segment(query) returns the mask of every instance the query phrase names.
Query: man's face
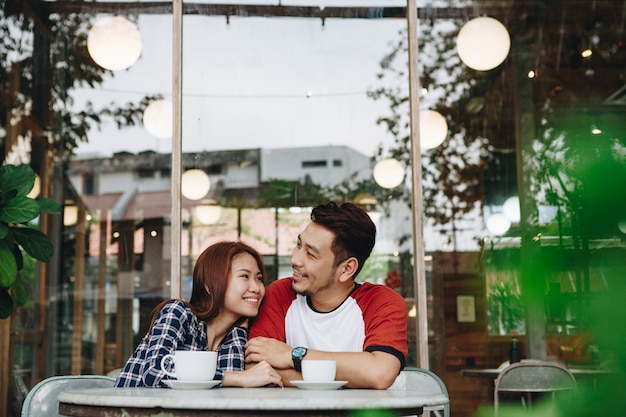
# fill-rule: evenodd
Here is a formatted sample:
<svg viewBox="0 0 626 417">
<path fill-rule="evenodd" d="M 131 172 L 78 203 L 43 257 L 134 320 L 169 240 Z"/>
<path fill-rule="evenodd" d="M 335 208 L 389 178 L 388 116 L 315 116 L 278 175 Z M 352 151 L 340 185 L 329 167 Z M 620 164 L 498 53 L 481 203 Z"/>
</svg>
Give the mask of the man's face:
<svg viewBox="0 0 626 417">
<path fill-rule="evenodd" d="M 299 294 L 308 295 L 316 297 L 323 297 L 325 292 L 332 294 L 333 286 L 337 281 L 338 272 L 338 268 L 333 267 L 335 256 L 331 249 L 335 236 L 331 231 L 315 223 L 309 223 L 304 230 L 298 237 L 297 244 L 292 253 L 291 260 L 294 280 L 292 286 L 293 290 Z"/>
</svg>

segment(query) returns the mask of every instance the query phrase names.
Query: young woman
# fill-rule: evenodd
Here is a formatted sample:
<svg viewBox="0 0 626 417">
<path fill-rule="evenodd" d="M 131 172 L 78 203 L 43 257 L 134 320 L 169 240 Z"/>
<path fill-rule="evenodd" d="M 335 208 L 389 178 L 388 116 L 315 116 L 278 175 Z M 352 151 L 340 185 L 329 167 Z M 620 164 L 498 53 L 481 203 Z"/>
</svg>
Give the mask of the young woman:
<svg viewBox="0 0 626 417">
<path fill-rule="evenodd" d="M 167 387 L 161 380 L 169 378 L 160 366 L 162 357 L 177 350 L 209 350 L 218 352 L 217 370 L 214 379 L 221 380 L 221 386 L 257 387 L 271 384 L 282 386 L 280 376 L 266 361 L 244 371 L 244 346 L 247 340 L 247 330 L 241 326 L 245 324 L 248 318 L 256 316 L 261 302 L 265 294 L 263 261 L 260 255 L 248 245 L 240 242 L 219 242 L 207 248 L 199 257 L 194 267 L 192 294 L 189 302 L 176 299 L 165 301 L 158 306 L 149 331 L 144 337 L 116 380 L 115 387 Z"/>
</svg>

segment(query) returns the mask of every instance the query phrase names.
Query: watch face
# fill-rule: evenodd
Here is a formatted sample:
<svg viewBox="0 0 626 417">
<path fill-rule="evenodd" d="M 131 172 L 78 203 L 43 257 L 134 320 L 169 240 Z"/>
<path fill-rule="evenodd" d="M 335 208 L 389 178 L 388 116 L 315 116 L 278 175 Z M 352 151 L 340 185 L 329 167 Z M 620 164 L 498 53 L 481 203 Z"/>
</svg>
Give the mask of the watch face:
<svg viewBox="0 0 626 417">
<path fill-rule="evenodd" d="M 294 348 L 292 353 L 294 357 L 300 357 L 300 358 L 304 356 L 306 352 L 306 349 L 302 347 L 298 347 Z"/>
</svg>

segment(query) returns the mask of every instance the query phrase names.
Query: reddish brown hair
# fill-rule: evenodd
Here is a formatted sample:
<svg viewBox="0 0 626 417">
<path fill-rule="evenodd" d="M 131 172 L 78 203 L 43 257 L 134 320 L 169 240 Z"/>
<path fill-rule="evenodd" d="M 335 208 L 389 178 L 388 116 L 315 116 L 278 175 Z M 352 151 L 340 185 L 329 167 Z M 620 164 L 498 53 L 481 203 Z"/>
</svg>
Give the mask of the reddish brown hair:
<svg viewBox="0 0 626 417">
<path fill-rule="evenodd" d="M 260 254 L 246 243 L 225 241 L 216 243 L 206 248 L 196 261 L 193 272 L 193 281 L 192 292 L 189 302 L 185 302 L 201 321 L 207 321 L 217 316 L 223 306 L 229 276 L 231 272 L 232 262 L 235 256 L 242 253 L 248 253 L 254 258 L 264 278 L 265 276 L 264 264 Z M 171 300 L 166 300 L 157 306 L 152 323 L 153 324 L 157 314 L 166 303 Z"/>
</svg>

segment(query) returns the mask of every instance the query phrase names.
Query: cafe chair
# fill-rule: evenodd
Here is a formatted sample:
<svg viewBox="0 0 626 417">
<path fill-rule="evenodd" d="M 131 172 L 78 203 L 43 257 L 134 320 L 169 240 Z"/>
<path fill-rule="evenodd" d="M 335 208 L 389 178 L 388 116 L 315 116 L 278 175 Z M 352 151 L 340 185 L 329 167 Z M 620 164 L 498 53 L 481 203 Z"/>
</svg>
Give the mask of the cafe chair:
<svg viewBox="0 0 626 417">
<path fill-rule="evenodd" d="M 115 368 L 106 373 L 106 375 L 113 378 L 117 378 L 123 369 L 124 368 Z"/>
<path fill-rule="evenodd" d="M 72 389 L 97 388 L 114 388 L 115 379 L 111 377 L 102 375 L 71 375 L 69 376 L 56 376 L 50 377 L 36 384 L 28 393 L 22 406 L 21 417 L 58 417 L 58 404 L 57 397 L 61 392 Z"/>
<path fill-rule="evenodd" d="M 431 394 L 441 394 L 449 399 L 449 396 L 447 388 L 443 381 L 434 373 L 432 371 L 420 368 L 412 367 L 408 367 L 403 371 L 406 377 L 406 390 L 412 390 L 419 391 Z M 431 411 L 435 416 L 440 417 L 441 415 L 441 411 L 443 411 L 443 417 L 450 417 L 450 405 L 448 402 L 447 404 L 438 406 L 425 406 L 423 411 Z"/>
<path fill-rule="evenodd" d="M 537 361 L 533 360 L 514 363 L 502 369 L 494 383 L 494 416 L 497 417 L 501 393 L 517 393 L 522 395 L 521 400 L 524 407 L 529 406 L 530 408 L 533 394 L 551 393 L 554 398 L 555 392 L 575 389 L 577 384 L 574 375 L 565 366 L 558 362 L 542 361 Z"/>
</svg>

